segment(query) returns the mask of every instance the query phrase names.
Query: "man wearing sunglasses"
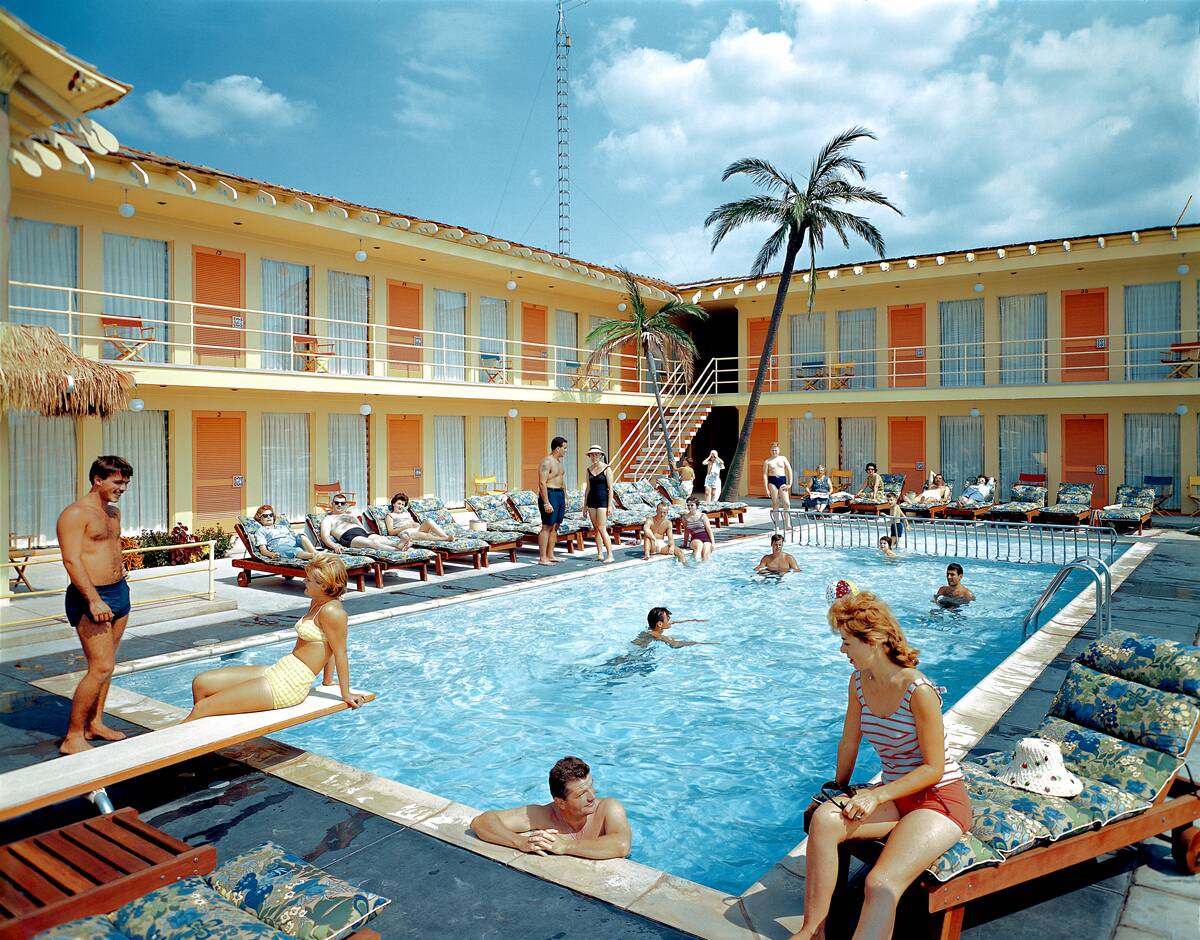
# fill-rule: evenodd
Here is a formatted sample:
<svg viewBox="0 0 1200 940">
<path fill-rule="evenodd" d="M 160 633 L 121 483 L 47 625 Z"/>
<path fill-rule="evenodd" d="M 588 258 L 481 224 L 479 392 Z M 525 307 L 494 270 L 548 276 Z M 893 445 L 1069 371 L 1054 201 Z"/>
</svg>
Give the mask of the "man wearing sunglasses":
<svg viewBox="0 0 1200 940">
<path fill-rule="evenodd" d="M 322 544 L 330 550 L 339 554 L 348 549 L 362 549 L 403 550 L 409 547 L 412 538 L 406 534 L 392 537 L 369 533 L 350 507 L 348 497 L 343 493 L 337 493 L 331 501 L 331 510 L 322 521 L 319 534 Z"/>
</svg>

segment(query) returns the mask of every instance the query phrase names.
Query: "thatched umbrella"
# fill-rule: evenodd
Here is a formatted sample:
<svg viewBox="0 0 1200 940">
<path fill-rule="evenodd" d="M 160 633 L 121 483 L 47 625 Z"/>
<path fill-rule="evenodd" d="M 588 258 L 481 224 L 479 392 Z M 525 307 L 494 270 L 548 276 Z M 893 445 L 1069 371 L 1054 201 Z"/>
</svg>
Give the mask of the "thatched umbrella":
<svg viewBox="0 0 1200 940">
<path fill-rule="evenodd" d="M 46 416 L 77 416 L 94 415 L 106 418 L 125 408 L 126 401 L 135 383 L 132 375 L 109 365 L 88 360 L 75 354 L 51 328 L 0 323 L 0 407 L 28 409 Z"/>
</svg>

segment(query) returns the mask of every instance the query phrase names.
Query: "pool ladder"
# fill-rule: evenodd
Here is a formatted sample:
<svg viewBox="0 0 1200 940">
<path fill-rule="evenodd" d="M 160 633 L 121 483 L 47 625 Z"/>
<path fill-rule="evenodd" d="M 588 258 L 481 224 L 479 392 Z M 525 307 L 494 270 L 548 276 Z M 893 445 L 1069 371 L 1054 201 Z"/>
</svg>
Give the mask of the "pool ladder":
<svg viewBox="0 0 1200 940">
<path fill-rule="evenodd" d="M 1023 639 L 1027 637 L 1030 623 L 1037 629 L 1039 617 L 1045 607 L 1073 570 L 1086 570 L 1093 576 L 1096 588 L 1096 608 L 1095 619 L 1097 636 L 1104 636 L 1111 628 L 1112 573 L 1109 565 L 1100 559 L 1090 556 L 1083 556 L 1069 562 L 1059 570 L 1022 621 Z"/>
</svg>

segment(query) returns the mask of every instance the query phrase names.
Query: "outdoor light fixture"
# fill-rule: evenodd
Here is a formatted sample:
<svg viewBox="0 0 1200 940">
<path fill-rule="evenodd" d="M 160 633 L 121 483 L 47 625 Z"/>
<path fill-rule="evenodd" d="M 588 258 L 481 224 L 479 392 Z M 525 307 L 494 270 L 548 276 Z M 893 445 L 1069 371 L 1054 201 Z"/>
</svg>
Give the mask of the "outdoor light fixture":
<svg viewBox="0 0 1200 940">
<path fill-rule="evenodd" d="M 918 263 L 915 259 L 909 258 L 906 263 L 909 269 L 917 269 Z"/>
<path fill-rule="evenodd" d="M 514 291 L 517 287 L 516 281 L 510 278 L 506 283 L 506 289 L 510 291 Z"/>
<path fill-rule="evenodd" d="M 1182 416 L 1187 414 L 1189 409 L 1187 405 L 1180 403 L 1175 408 L 1175 414 Z"/>
<path fill-rule="evenodd" d="M 886 272 L 890 270 L 890 263 L 885 261 L 880 263 L 879 267 L 881 271 Z"/>
<path fill-rule="evenodd" d="M 1064 240 L 1062 243 L 1062 247 L 1065 252 L 1071 252 L 1071 242 L 1068 240 Z"/>
<path fill-rule="evenodd" d="M 1132 241 L 1136 244 L 1136 243 L 1140 242 L 1140 234 L 1136 231 L 1131 232 L 1131 237 Z"/>
<path fill-rule="evenodd" d="M 513 407 L 513 408 L 508 409 L 507 414 L 509 418 L 516 418 L 519 412 L 517 408 Z"/>
<path fill-rule="evenodd" d="M 372 405 L 365 403 L 360 405 L 358 410 L 360 414 L 365 417 L 369 416 L 372 412 Z"/>
<path fill-rule="evenodd" d="M 969 412 L 969 415 L 974 418 L 980 417 L 980 410 L 976 407 L 972 407 Z"/>
<path fill-rule="evenodd" d="M 857 265 L 853 267 L 853 271 L 855 275 L 862 275 L 864 272 L 864 267 L 861 265 Z"/>
<path fill-rule="evenodd" d="M 1006 249 L 1002 248 L 998 248 L 996 251 L 997 257 L 1002 259 L 1006 257 Z"/>
<path fill-rule="evenodd" d="M 128 189 L 123 187 L 124 199 L 118 206 L 117 210 L 120 216 L 127 219 L 131 218 L 135 215 L 136 209 L 128 200 Z"/>
<path fill-rule="evenodd" d="M 627 309 L 627 304 L 624 302 L 622 302 L 617 305 L 617 310 L 620 312 L 625 312 Z"/>
<path fill-rule="evenodd" d="M 1099 246 L 1102 250 L 1106 245 L 1106 240 L 1103 236 L 1099 236 L 1097 239 L 1098 248 Z"/>
<path fill-rule="evenodd" d="M 973 288 L 976 293 L 982 293 L 984 290 L 984 286 L 982 282 L 976 282 Z"/>
<path fill-rule="evenodd" d="M 622 411 L 617 414 L 618 420 L 622 421 L 626 420 L 627 414 Z"/>
<path fill-rule="evenodd" d="M 1177 266 L 1176 270 L 1178 274 L 1182 275 L 1186 275 L 1190 269 L 1186 263 L 1182 263 Z"/>
<path fill-rule="evenodd" d="M 1030 256 L 1036 255 L 1038 250 L 1037 246 L 1034 244 L 1030 244 L 1027 249 Z"/>
<path fill-rule="evenodd" d="M 836 279 L 839 275 L 839 271 L 835 269 L 828 272 L 828 279 Z"/>
<path fill-rule="evenodd" d="M 938 255 L 935 260 L 937 265 L 940 266 L 945 265 L 946 259 L 944 256 Z"/>
<path fill-rule="evenodd" d="M 766 289 L 767 283 L 765 280 L 763 280 L 756 283 L 755 287 L 756 291 L 761 292 Z"/>
<path fill-rule="evenodd" d="M 970 263 L 974 262 L 976 257 L 974 252 L 967 252 L 965 256 L 966 260 Z"/>
<path fill-rule="evenodd" d="M 355 252 L 354 257 L 357 262 L 362 263 L 366 262 L 368 256 L 367 253 L 362 246 L 362 241 L 360 238 L 359 243 L 359 249 Z"/>
<path fill-rule="evenodd" d="M 140 412 L 144 410 L 145 404 L 143 400 L 139 398 L 132 398 L 128 404 L 130 410 L 134 412 Z"/>
<path fill-rule="evenodd" d="M 812 420 L 814 416 L 813 412 L 810 410 L 804 411 L 804 420 Z"/>
</svg>

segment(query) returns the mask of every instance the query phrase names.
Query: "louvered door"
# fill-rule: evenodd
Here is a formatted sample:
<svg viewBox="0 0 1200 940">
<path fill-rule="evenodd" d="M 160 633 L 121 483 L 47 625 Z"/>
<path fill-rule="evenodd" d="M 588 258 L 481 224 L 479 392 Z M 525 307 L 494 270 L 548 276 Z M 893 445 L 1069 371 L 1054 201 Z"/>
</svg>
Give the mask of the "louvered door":
<svg viewBox="0 0 1200 940">
<path fill-rule="evenodd" d="M 193 251 L 194 349 L 197 364 L 242 366 L 245 343 L 246 314 L 243 310 L 244 255 L 223 250 L 195 247 Z"/>
<path fill-rule="evenodd" d="M 246 512 L 245 483 L 245 412 L 193 412 L 193 512 L 194 524 L 233 520 L 235 516 Z"/>
</svg>

